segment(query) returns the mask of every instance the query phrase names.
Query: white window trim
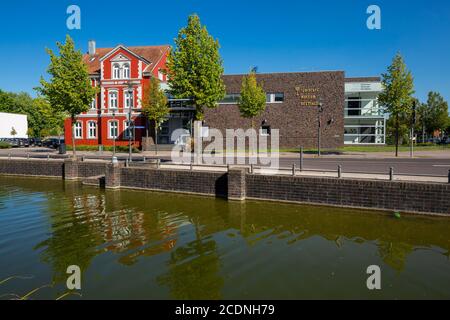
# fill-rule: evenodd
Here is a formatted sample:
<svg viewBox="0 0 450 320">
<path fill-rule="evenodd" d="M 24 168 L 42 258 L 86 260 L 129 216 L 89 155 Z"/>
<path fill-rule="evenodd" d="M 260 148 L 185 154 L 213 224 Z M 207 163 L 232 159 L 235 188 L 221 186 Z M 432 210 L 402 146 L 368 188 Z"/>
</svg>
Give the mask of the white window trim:
<svg viewBox="0 0 450 320">
<path fill-rule="evenodd" d="M 87 120 L 87 135 L 88 139 L 95 139 L 97 138 L 97 134 L 98 128 L 97 121 L 93 120 L 89 120 L 88 122 Z M 95 124 L 95 136 L 92 136 L 91 133 L 91 129 L 90 124 L 93 123 Z"/>
<path fill-rule="evenodd" d="M 123 91 L 123 104 L 125 109 L 129 109 L 131 107 L 127 106 L 127 102 L 128 88 L 125 88 Z M 133 90 L 131 100 L 132 103 L 131 108 L 133 109 L 135 108 L 134 89 Z"/>
<path fill-rule="evenodd" d="M 74 138 L 79 140 L 83 139 L 83 122 L 81 121 L 77 121 L 74 125 Z M 81 135 L 79 137 L 77 134 L 77 125 L 80 124 L 80 131 Z"/>
<path fill-rule="evenodd" d="M 97 109 L 97 95 L 96 95 L 91 102 L 90 110 L 92 111 Z"/>
<path fill-rule="evenodd" d="M 119 105 L 119 91 L 116 89 L 112 89 L 108 90 L 108 108 L 111 109 L 117 110 Z M 112 96 L 111 96 L 114 92 L 116 95 L 116 106 L 114 107 L 112 107 L 112 102 L 111 104 L 112 98 Z"/>
<path fill-rule="evenodd" d="M 112 65 L 112 76 L 111 78 L 115 80 L 121 79 L 121 68 L 119 63 L 115 62 L 113 62 Z M 116 75 L 116 68 L 117 66 L 118 73 L 117 77 Z"/>
<path fill-rule="evenodd" d="M 121 69 L 122 69 L 121 75 L 122 77 L 122 79 L 131 79 L 131 64 L 127 62 L 128 63 L 124 63 Z M 128 76 L 125 75 L 125 70 L 127 66 L 129 68 L 127 68 L 128 70 Z"/>
<path fill-rule="evenodd" d="M 108 123 L 108 139 L 118 139 L 119 135 L 119 122 L 120 124 L 119 120 L 109 120 Z M 111 123 L 112 123 L 115 122 L 117 123 L 117 136 L 115 137 L 114 138 L 111 134 Z"/>
<path fill-rule="evenodd" d="M 125 139 L 129 139 L 128 132 L 128 120 L 124 120 L 123 123 L 123 138 Z M 132 134 L 131 138 L 134 139 L 134 134 Z M 134 123 L 134 121 L 130 121 L 130 122 Z"/>
</svg>

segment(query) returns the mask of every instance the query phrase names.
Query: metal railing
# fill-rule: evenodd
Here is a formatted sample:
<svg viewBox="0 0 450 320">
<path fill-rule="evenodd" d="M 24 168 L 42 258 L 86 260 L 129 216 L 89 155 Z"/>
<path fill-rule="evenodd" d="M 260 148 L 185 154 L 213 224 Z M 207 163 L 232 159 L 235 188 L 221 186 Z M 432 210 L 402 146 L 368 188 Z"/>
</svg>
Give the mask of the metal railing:
<svg viewBox="0 0 450 320">
<path fill-rule="evenodd" d="M 243 167 L 247 168 L 250 174 L 271 174 L 271 172 L 282 175 L 302 176 L 302 174 L 315 173 L 321 176 L 340 178 L 345 178 L 345 175 L 360 175 L 362 179 L 365 176 L 378 176 L 393 181 L 397 177 L 406 177 L 429 178 L 447 179 L 446 182 L 450 183 L 450 169 L 447 175 L 441 175 L 395 172 L 393 167 L 389 167 L 389 170 L 383 171 L 372 171 L 344 170 L 344 164 L 338 164 L 335 169 L 319 169 L 307 168 L 304 163 L 304 157 L 303 152 L 300 152 L 300 162 L 298 167 L 296 163 L 289 166 L 274 168 L 252 164 L 236 165 L 218 164 L 198 163 L 193 160 L 190 162 L 181 162 L 177 163 L 153 157 L 139 156 L 133 156 L 131 164 L 128 160 L 128 156 L 118 157 L 118 161 L 125 163 L 126 167 L 145 165 L 155 165 L 159 169 L 175 169 L 195 171 L 195 170 L 228 172 L 231 167 Z M 37 154 L 25 153 L 27 154 L 15 154 L 11 153 L 5 154 L 0 154 L 0 159 L 7 159 L 11 160 L 18 159 L 26 159 L 30 160 L 34 159 L 47 160 L 62 160 L 71 158 L 73 156 L 67 154 L 63 155 L 50 153 Z M 76 158 L 81 161 L 97 160 L 102 160 L 106 162 L 111 162 L 112 157 L 107 155 L 103 156 L 95 155 L 91 156 L 85 155 L 81 155 Z M 294 161 L 298 162 L 298 159 Z"/>
</svg>

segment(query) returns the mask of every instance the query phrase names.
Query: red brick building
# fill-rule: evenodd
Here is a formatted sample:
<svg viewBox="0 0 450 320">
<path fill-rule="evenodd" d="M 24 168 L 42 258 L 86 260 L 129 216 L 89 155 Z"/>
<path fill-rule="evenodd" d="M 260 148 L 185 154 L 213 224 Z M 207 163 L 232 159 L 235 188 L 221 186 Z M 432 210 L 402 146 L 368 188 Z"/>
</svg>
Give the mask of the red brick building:
<svg viewBox="0 0 450 320">
<path fill-rule="evenodd" d="M 142 138 L 145 134 L 145 120 L 141 113 L 143 93 L 152 76 L 159 78 L 164 83 L 167 79 L 163 71 L 166 67 L 166 60 L 170 49 L 170 45 L 154 46 L 128 47 L 120 45 L 114 48 L 96 48 L 95 41 L 90 41 L 89 46 L 89 52 L 82 57 L 88 68 L 91 81 L 93 86 L 99 88 L 99 92 L 92 102 L 91 107 L 88 111 L 78 116 L 74 129 L 76 145 L 96 145 L 111 146 L 115 144 L 124 146 L 129 144 L 128 129 L 128 115 L 131 108 L 134 127 L 132 139 L 134 146 L 140 147 Z M 67 119 L 65 123 L 65 142 L 70 145 L 72 140 L 71 120 Z"/>
</svg>

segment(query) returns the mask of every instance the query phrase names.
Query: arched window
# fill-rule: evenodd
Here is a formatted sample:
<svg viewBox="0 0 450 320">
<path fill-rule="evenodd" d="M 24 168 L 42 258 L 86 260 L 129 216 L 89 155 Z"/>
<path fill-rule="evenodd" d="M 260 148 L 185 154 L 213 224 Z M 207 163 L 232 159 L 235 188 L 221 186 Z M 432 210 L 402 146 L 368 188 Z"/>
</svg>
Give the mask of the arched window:
<svg viewBox="0 0 450 320">
<path fill-rule="evenodd" d="M 128 79 L 130 78 L 130 66 L 127 62 L 127 64 L 124 64 L 123 69 L 123 78 Z"/>
<path fill-rule="evenodd" d="M 120 79 L 120 68 L 119 64 L 114 64 L 113 67 L 113 79 Z"/>
<path fill-rule="evenodd" d="M 118 92 L 116 91 L 113 91 L 109 92 L 109 108 L 113 109 L 117 109 L 118 107 Z"/>
<path fill-rule="evenodd" d="M 75 130 L 74 128 L 75 134 L 75 138 L 78 139 L 82 139 L 82 123 L 80 122 L 76 122 L 75 125 Z"/>
<path fill-rule="evenodd" d="M 130 108 L 134 107 L 133 103 L 134 103 L 133 95 L 133 91 L 131 92 L 130 93 L 127 89 L 125 92 L 125 108 Z"/>
<path fill-rule="evenodd" d="M 91 109 L 94 110 L 96 109 L 96 97 L 94 97 L 91 102 Z"/>
</svg>

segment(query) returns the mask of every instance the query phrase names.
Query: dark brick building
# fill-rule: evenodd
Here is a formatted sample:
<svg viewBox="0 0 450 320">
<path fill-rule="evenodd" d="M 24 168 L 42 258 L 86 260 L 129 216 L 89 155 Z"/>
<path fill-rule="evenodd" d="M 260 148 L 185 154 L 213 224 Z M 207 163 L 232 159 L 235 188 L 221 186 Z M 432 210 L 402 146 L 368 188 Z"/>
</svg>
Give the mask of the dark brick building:
<svg viewBox="0 0 450 320">
<path fill-rule="evenodd" d="M 257 74 L 257 81 L 262 84 L 267 96 L 267 106 L 265 112 L 254 120 L 255 126 L 260 128 L 264 134 L 278 128 L 280 137 L 280 148 L 290 148 L 302 146 L 306 148 L 317 146 L 319 113 L 318 109 L 319 101 L 323 103 L 323 110 L 320 114 L 321 130 L 321 145 L 325 148 L 336 148 L 344 145 L 344 128 L 345 80 L 344 71 L 334 71 L 330 72 L 284 73 Z M 211 128 L 220 129 L 225 136 L 225 129 L 234 129 L 239 128 L 246 129 L 251 128 L 251 120 L 241 117 L 237 104 L 241 87 L 243 75 L 225 75 L 224 80 L 226 86 L 227 96 L 216 109 L 209 109 L 205 111 L 205 125 Z"/>
</svg>

